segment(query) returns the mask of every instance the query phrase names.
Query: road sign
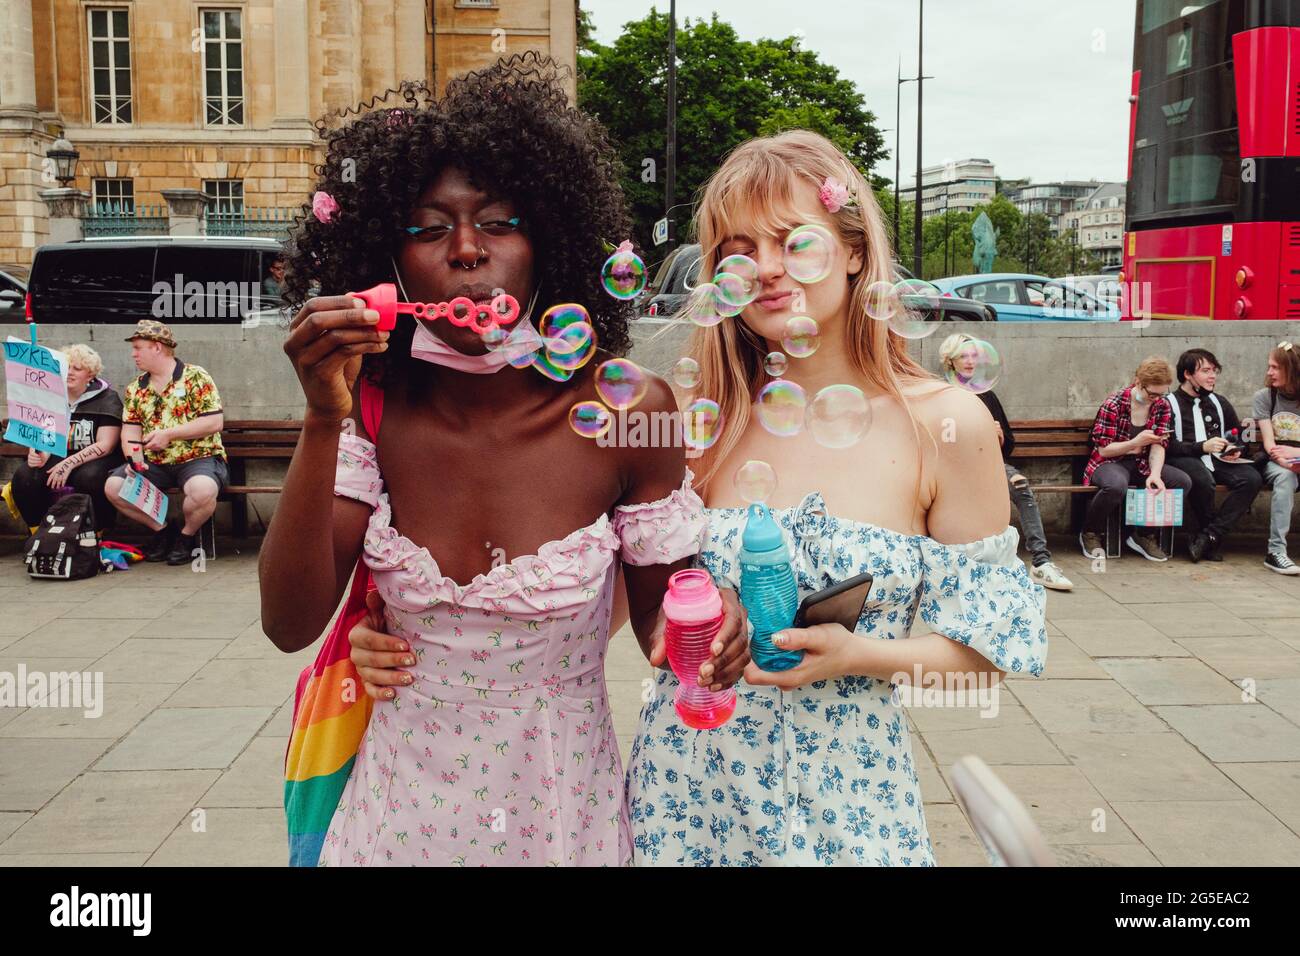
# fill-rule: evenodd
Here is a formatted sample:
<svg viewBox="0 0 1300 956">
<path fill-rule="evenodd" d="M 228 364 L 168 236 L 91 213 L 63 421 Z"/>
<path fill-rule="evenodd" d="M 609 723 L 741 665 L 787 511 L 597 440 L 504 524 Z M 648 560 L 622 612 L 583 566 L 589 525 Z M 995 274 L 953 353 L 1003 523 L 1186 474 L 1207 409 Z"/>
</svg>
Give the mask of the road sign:
<svg viewBox="0 0 1300 956">
<path fill-rule="evenodd" d="M 656 246 L 662 245 L 668 241 L 668 220 L 666 217 L 659 220 L 654 224 L 653 231 L 653 241 Z"/>
</svg>

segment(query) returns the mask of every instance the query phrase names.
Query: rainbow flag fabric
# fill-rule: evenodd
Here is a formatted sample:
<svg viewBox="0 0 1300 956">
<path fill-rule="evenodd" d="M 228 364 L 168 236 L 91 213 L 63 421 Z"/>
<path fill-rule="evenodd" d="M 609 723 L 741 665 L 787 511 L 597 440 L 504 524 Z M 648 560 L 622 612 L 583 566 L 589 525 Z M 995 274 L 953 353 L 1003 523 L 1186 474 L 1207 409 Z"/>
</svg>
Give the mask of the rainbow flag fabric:
<svg viewBox="0 0 1300 956">
<path fill-rule="evenodd" d="M 316 866 L 328 826 L 349 776 L 373 706 L 350 659 L 349 631 L 366 616 L 365 596 L 372 583 L 369 569 L 359 560 L 345 604 L 314 663 L 304 670 L 298 679 L 291 736 L 287 750 L 284 802 L 287 819 L 291 866 Z"/>
</svg>

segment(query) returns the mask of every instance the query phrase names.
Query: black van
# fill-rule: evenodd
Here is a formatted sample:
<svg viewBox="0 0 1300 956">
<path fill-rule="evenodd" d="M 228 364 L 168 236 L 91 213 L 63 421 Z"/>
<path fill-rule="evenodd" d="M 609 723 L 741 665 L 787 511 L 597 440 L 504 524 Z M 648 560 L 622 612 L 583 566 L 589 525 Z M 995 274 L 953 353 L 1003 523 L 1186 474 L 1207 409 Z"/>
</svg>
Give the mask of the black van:
<svg viewBox="0 0 1300 956">
<path fill-rule="evenodd" d="M 241 323 L 249 312 L 279 307 L 279 300 L 265 285 L 272 263 L 283 254 L 280 242 L 269 238 L 239 237 L 183 237 L 151 236 L 130 238 L 99 238 L 37 247 L 27 285 L 31 320 L 40 323 L 90 324 L 99 323 L 133 325 L 141 319 L 155 318 L 167 322 L 212 323 Z"/>
</svg>

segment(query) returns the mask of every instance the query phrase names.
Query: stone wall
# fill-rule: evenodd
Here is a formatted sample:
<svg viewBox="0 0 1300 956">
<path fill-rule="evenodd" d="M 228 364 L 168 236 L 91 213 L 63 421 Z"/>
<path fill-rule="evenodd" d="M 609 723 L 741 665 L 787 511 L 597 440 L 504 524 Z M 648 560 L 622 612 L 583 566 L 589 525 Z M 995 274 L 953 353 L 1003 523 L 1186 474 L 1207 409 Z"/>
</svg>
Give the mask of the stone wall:
<svg viewBox="0 0 1300 956">
<path fill-rule="evenodd" d="M 1182 350 L 1197 345 L 1215 352 L 1224 366 L 1218 390 L 1244 415 L 1249 412 L 1251 396 L 1261 385 L 1268 352 L 1282 338 L 1300 339 L 1296 322 L 1157 322 L 1144 329 L 1133 324 L 1041 323 L 943 323 L 934 336 L 912 344 L 913 354 L 928 368 L 938 370 L 938 350 L 946 334 L 963 330 L 992 342 L 1002 356 L 1003 374 L 995 389 L 1010 419 L 1092 418 L 1107 393 L 1128 383 L 1138 363 L 1148 355 L 1163 355 L 1173 364 Z M 303 415 L 301 392 L 281 345 L 285 331 L 275 327 L 248 328 L 175 324 L 179 357 L 206 367 L 216 379 L 228 418 L 294 419 Z M 102 355 L 108 377 L 121 389 L 134 373 L 123 326 L 44 326 L 40 330 L 41 342 L 55 348 L 84 341 Z M 645 318 L 634 325 L 632 359 L 664 376 L 680 355 L 689 327 Z M 1036 461 L 1025 464 L 1025 471 L 1034 483 L 1078 481 L 1066 462 Z M 1048 531 L 1060 533 L 1070 528 L 1066 495 L 1044 495 L 1040 503 Z M 1262 496 L 1243 528 L 1257 538 L 1267 527 L 1267 496 Z M 276 482 L 283 476 L 282 464 L 251 463 L 248 480 Z M 255 496 L 253 500 L 260 514 L 267 518 L 274 508 L 275 496 Z M 226 521 L 224 504 L 218 518 Z M 7 459 L 0 469 L 13 468 Z"/>
</svg>

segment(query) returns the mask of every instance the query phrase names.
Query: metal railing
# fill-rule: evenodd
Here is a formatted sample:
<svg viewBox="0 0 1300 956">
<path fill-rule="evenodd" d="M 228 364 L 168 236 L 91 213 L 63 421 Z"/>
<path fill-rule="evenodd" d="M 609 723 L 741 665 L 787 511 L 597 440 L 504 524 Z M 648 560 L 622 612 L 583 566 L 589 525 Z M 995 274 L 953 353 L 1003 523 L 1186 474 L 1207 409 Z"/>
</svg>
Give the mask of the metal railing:
<svg viewBox="0 0 1300 956">
<path fill-rule="evenodd" d="M 294 216 L 298 211 L 297 207 L 245 207 L 239 212 L 221 212 L 208 209 L 205 214 L 206 233 L 210 236 L 258 236 L 279 239 L 285 238 L 293 224 Z"/>
<path fill-rule="evenodd" d="M 127 209 L 115 204 L 92 207 L 84 219 L 84 236 L 88 238 L 121 236 L 164 235 L 168 234 L 168 208 L 164 205 L 135 205 Z"/>
</svg>

